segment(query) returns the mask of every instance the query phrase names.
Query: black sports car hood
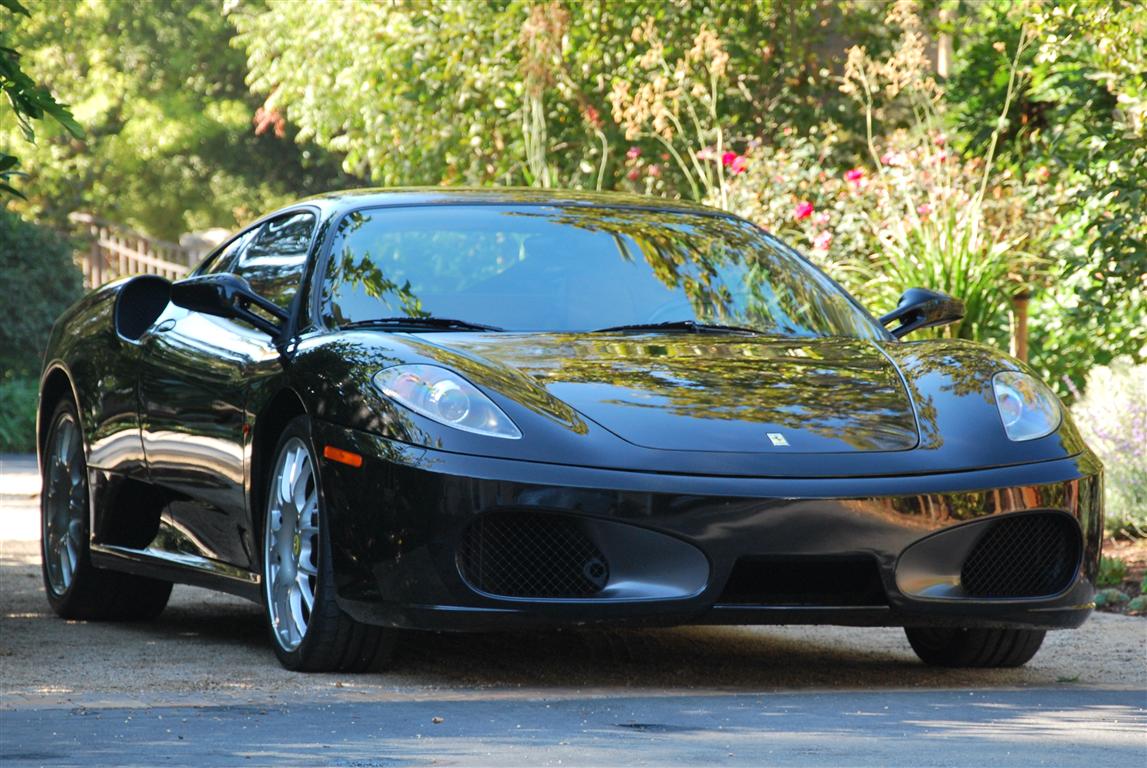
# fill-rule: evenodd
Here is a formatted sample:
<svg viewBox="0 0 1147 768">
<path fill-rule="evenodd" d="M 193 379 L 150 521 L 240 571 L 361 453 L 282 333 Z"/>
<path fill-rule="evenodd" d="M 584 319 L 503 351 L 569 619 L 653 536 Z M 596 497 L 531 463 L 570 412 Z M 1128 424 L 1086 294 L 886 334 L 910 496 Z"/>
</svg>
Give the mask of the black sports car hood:
<svg viewBox="0 0 1147 768">
<path fill-rule="evenodd" d="M 782 339 L 734 334 L 634 334 L 402 333 L 357 329 L 301 339 L 289 369 L 291 380 L 317 418 L 407 444 L 458 454 L 596 468 L 721 476 L 809 478 L 879 476 L 960 471 L 1046 461 L 1078 454 L 1084 447 L 1065 410 L 1061 428 L 1047 437 L 1023 442 L 1009 441 L 994 400 L 991 376 L 1001 370 L 1024 370 L 1022 364 L 988 347 L 959 340 L 929 340 L 875 344 L 843 338 Z M 520 440 L 502 440 L 441 426 L 388 400 L 371 382 L 376 371 L 400 363 L 434 364 L 456 371 L 484 390 L 521 429 Z"/>
<path fill-rule="evenodd" d="M 493 369 L 508 368 L 526 376 L 557 399 L 628 442 L 647 448 L 686 451 L 825 453 L 897 451 L 911 449 L 919 442 L 912 402 L 896 367 L 873 343 L 844 338 L 782 339 L 762 336 L 695 334 L 434 334 L 434 344 Z"/>
</svg>

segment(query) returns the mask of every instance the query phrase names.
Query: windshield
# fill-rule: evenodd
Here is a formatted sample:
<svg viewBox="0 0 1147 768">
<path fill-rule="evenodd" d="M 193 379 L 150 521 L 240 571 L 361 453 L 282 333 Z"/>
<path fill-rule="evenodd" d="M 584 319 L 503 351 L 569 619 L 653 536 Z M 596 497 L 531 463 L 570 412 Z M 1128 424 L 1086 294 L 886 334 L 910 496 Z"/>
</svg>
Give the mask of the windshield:
<svg viewBox="0 0 1147 768">
<path fill-rule="evenodd" d="M 575 205 L 430 205 L 365 209 L 346 215 L 336 231 L 322 293 L 322 313 L 327 324 L 339 326 L 398 316 L 451 318 L 512 331 L 584 332 L 619 326 L 683 323 L 734 325 L 778 336 L 846 336 L 870 339 L 887 338 L 883 330 L 831 281 L 787 247 L 748 222 L 733 217 L 618 207 Z"/>
</svg>

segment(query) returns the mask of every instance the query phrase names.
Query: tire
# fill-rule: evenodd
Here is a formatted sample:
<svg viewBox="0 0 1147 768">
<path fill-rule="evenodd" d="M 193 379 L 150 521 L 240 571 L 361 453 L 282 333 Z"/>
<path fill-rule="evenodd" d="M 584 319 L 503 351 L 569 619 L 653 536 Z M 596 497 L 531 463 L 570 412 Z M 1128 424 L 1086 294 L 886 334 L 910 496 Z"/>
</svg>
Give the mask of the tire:
<svg viewBox="0 0 1147 768">
<path fill-rule="evenodd" d="M 157 617 L 167 604 L 173 585 L 169 582 L 95 568 L 90 559 L 90 524 L 88 475 L 79 420 L 73 402 L 67 399 L 58 405 L 53 413 L 42 456 L 41 515 L 41 558 L 44 587 L 51 607 L 62 618 L 74 620 L 146 620 Z"/>
<path fill-rule="evenodd" d="M 386 667 L 392 659 L 396 630 L 361 624 L 338 607 L 330 541 L 330 525 L 321 491 L 320 468 L 311 442 L 308 418 L 298 417 L 290 421 L 279 438 L 265 483 L 265 504 L 262 534 L 262 568 L 264 612 L 274 652 L 284 667 L 298 672 L 377 671 Z"/>
<path fill-rule="evenodd" d="M 905 629 L 908 640 L 916 654 L 925 664 L 955 668 L 1009 668 L 1023 666 L 1037 653 L 1046 634 L 1045 630 L 941 628 L 911 627 Z"/>
</svg>

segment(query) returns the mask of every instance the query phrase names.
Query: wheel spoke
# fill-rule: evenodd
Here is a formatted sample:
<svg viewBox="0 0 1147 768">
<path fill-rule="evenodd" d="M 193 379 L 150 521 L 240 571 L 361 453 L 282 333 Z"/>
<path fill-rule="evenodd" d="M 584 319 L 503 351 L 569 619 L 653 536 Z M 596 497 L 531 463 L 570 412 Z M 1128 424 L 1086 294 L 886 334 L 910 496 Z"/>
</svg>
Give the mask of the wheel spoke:
<svg viewBox="0 0 1147 768">
<path fill-rule="evenodd" d="M 313 608 L 314 596 L 310 581 L 310 577 L 303 573 L 298 573 L 296 578 L 297 590 L 301 596 L 301 600 L 307 611 L 308 618 Z"/>
<path fill-rule="evenodd" d="M 63 589 L 67 589 L 71 582 L 73 573 L 73 569 L 69 546 L 64 538 L 57 543 L 57 558 L 60 568 L 61 580 Z"/>
<path fill-rule="evenodd" d="M 289 589 L 290 607 L 289 615 L 294 627 L 297 639 L 301 640 L 306 631 L 307 625 L 303 615 L 302 594 L 296 581 Z"/>
<path fill-rule="evenodd" d="M 290 499 L 296 510 L 300 511 L 306 508 L 307 504 L 307 489 L 312 477 L 309 465 L 309 458 L 304 454 L 303 458 L 300 462 L 299 470 L 292 485 Z"/>
<path fill-rule="evenodd" d="M 317 568 L 311 561 L 309 555 L 308 556 L 300 560 L 297 570 L 300 574 L 310 576 L 317 576 L 318 572 Z"/>
</svg>

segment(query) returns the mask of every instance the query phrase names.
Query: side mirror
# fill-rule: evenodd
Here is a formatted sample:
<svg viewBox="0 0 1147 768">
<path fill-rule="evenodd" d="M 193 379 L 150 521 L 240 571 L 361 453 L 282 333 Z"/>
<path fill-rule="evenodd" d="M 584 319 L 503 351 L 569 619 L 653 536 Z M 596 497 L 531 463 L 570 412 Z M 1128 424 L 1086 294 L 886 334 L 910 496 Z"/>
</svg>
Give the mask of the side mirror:
<svg viewBox="0 0 1147 768">
<path fill-rule="evenodd" d="M 963 302 L 946 294 L 922 288 L 910 288 L 901 295 L 896 309 L 880 318 L 881 323 L 886 326 L 898 320 L 900 324 L 889 330 L 896 338 L 900 338 L 911 332 L 924 328 L 944 325 L 959 321 L 965 316 L 965 306 Z"/>
<path fill-rule="evenodd" d="M 246 280 L 234 274 L 222 273 L 191 277 L 171 284 L 171 301 L 177 306 L 194 311 L 226 318 L 242 320 L 274 337 L 279 336 L 288 317 L 287 313 L 276 305 L 255 293 Z M 252 308 L 257 308 L 274 319 L 268 319 L 265 315 L 254 312 Z"/>
</svg>

